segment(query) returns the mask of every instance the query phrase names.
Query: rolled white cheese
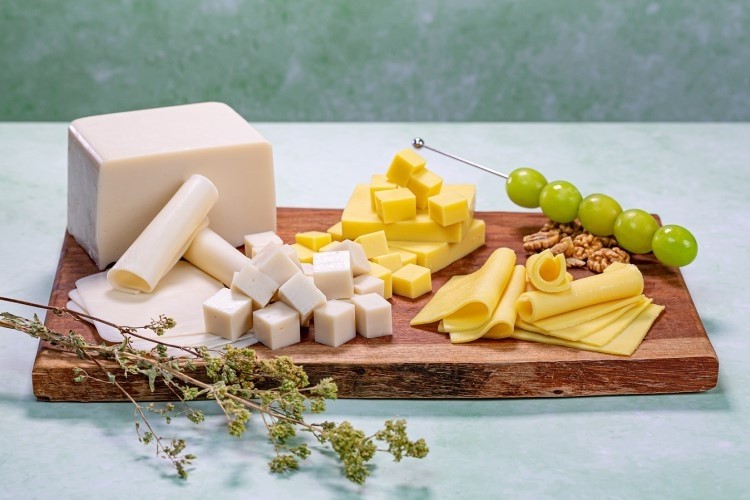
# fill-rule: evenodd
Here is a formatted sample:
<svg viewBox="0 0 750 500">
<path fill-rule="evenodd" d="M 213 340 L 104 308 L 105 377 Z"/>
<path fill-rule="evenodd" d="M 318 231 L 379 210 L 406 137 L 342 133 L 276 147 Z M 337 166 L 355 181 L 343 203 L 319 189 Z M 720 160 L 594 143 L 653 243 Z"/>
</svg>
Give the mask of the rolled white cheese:
<svg viewBox="0 0 750 500">
<path fill-rule="evenodd" d="M 107 274 L 108 281 L 117 290 L 133 293 L 153 291 L 159 281 L 175 264 L 182 256 L 199 230 L 207 225 L 207 215 L 218 199 L 218 191 L 212 182 L 202 175 L 195 174 L 190 176 Z"/>
<path fill-rule="evenodd" d="M 212 230 L 208 228 L 202 228 L 195 236 L 187 250 L 184 254 L 184 258 L 200 269 L 223 283 L 228 287 L 231 287 L 234 273 L 241 271 L 251 260 Z"/>
</svg>

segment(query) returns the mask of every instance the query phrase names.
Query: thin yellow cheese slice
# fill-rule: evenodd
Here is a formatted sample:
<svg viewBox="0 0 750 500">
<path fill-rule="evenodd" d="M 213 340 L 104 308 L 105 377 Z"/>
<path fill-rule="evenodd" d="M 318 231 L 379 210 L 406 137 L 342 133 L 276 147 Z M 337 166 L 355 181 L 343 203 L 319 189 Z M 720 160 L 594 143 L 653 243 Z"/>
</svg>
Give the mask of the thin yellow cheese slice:
<svg viewBox="0 0 750 500">
<path fill-rule="evenodd" d="M 526 292 L 519 297 L 516 305 L 519 316 L 525 321 L 533 323 L 545 318 L 592 305 L 628 297 L 640 295 L 643 290 L 643 277 L 639 269 L 633 265 L 628 265 L 610 272 L 592 276 L 572 281 L 570 289 L 557 293 L 547 293 L 540 291 Z"/>
<path fill-rule="evenodd" d="M 650 300 L 641 294 L 637 301 L 630 302 L 623 306 L 607 313 L 579 324 L 564 328 L 560 328 L 544 329 L 535 324 L 529 323 L 520 320 L 516 323 L 522 329 L 554 336 L 567 340 L 576 341 L 601 330 L 607 327 L 621 316 L 634 308 L 650 303 Z M 543 320 L 549 323 L 554 317 Z"/>
<path fill-rule="evenodd" d="M 582 324 L 621 308 L 635 303 L 642 299 L 642 295 L 634 295 L 634 296 L 593 305 L 570 311 L 534 322 L 533 325 L 542 331 L 547 331 L 560 330 Z M 518 321 L 524 321 L 520 317 Z"/>
<path fill-rule="evenodd" d="M 560 292 L 569 289 L 571 280 L 568 279 L 569 275 L 566 270 L 567 268 L 564 254 L 553 255 L 549 249 L 546 250 L 538 254 L 533 255 L 528 258 L 526 264 L 527 274 L 529 281 L 536 289 L 544 292 L 553 293 Z"/>
<path fill-rule="evenodd" d="M 637 349 L 653 323 L 664 309 L 662 305 L 649 304 L 645 310 L 609 343 L 603 346 L 595 346 L 580 342 L 574 342 L 516 328 L 511 336 L 516 339 L 569 347 L 609 354 L 629 356 Z"/>
<path fill-rule="evenodd" d="M 489 321 L 480 327 L 473 330 L 459 331 L 450 333 L 450 338 L 452 343 L 461 343 L 470 342 L 482 337 L 497 339 L 507 337 L 512 333 L 517 315 L 515 308 L 515 303 L 520 294 L 524 292 L 526 283 L 526 270 L 524 266 L 520 265 L 516 265 L 497 305 Z M 444 328 L 444 323 L 440 323 Z"/>
<path fill-rule="evenodd" d="M 501 248 L 494 251 L 481 268 L 472 274 L 452 277 L 446 284 L 437 291 L 433 297 L 417 315 L 411 321 L 411 326 L 436 322 L 442 319 L 447 330 L 463 330 L 475 328 L 487 321 L 497 305 L 501 294 L 513 270 L 516 258 L 515 252 L 508 248 Z"/>
<path fill-rule="evenodd" d="M 645 298 L 636 304 L 614 321 L 605 327 L 579 340 L 583 343 L 596 346 L 603 346 L 609 343 L 616 337 L 652 303 L 652 299 L 643 297 Z"/>
</svg>

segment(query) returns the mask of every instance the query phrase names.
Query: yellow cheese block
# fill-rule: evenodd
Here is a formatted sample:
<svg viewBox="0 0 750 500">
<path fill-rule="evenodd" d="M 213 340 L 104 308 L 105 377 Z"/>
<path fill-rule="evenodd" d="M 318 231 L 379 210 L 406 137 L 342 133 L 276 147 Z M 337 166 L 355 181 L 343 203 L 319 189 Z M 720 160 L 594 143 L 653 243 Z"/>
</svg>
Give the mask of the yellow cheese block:
<svg viewBox="0 0 750 500">
<path fill-rule="evenodd" d="M 323 247 L 331 243 L 332 241 L 332 236 L 328 232 L 311 231 L 295 234 L 295 242 L 315 252 L 319 251 Z"/>
<path fill-rule="evenodd" d="M 369 259 L 390 253 L 385 233 L 383 230 L 359 236 L 354 241 L 358 243 L 363 247 L 366 257 Z"/>
<path fill-rule="evenodd" d="M 301 263 L 312 263 L 313 259 L 313 255 L 315 252 L 311 250 L 307 247 L 298 243 L 290 245 L 295 251 L 300 260 Z"/>
<path fill-rule="evenodd" d="M 398 185 L 392 182 L 388 181 L 386 176 L 382 174 L 376 174 L 371 176 L 370 191 L 370 195 L 371 207 L 373 211 L 376 211 L 376 206 L 375 193 L 382 190 L 386 190 L 395 189 L 399 187 Z"/>
<path fill-rule="evenodd" d="M 442 320 L 447 331 L 454 331 L 472 329 L 477 327 L 488 321 L 498 302 L 502 292 L 513 271 L 516 258 L 515 252 L 508 248 L 501 248 L 494 251 L 481 268 L 472 274 L 452 277 L 410 322 L 411 326 L 436 322 Z"/>
<path fill-rule="evenodd" d="M 541 328 L 537 324 L 527 323 L 520 318 L 516 323 L 519 328 L 530 331 L 555 336 L 566 340 L 577 341 L 607 327 L 627 312 L 644 304 L 651 302 L 642 295 L 639 295 L 636 301 L 627 301 L 624 306 L 618 308 L 604 314 L 581 323 L 563 328 L 550 328 L 557 316 L 551 317 L 544 320 L 546 328 Z"/>
<path fill-rule="evenodd" d="M 400 254 L 396 252 L 376 256 L 370 261 L 375 263 L 387 268 L 393 272 L 397 271 L 403 267 L 403 265 Z"/>
<path fill-rule="evenodd" d="M 420 209 L 428 209 L 428 198 L 432 196 L 440 193 L 443 183 L 443 179 L 432 171 L 425 168 L 412 174 L 407 184 L 407 188 L 416 196 L 416 206 Z"/>
<path fill-rule="evenodd" d="M 664 309 L 662 305 L 649 304 L 623 331 L 607 344 L 602 346 L 596 346 L 580 342 L 570 341 L 516 328 L 511 336 L 516 339 L 532 341 L 548 344 L 557 345 L 604 353 L 627 356 L 631 355 L 637 349 L 653 323 Z"/>
<path fill-rule="evenodd" d="M 526 265 L 528 280 L 536 289 L 543 292 L 552 293 L 560 292 L 569 289 L 571 285 L 572 277 L 568 272 L 564 254 L 553 255 L 549 248 L 540 253 L 532 255 L 527 259 Z"/>
<path fill-rule="evenodd" d="M 605 327 L 579 340 L 580 342 L 595 346 L 603 346 L 608 344 L 616 337 L 630 324 L 652 303 L 652 299 L 644 297 L 643 300 L 637 303 L 614 321 Z"/>
<path fill-rule="evenodd" d="M 388 299 L 392 297 L 392 272 L 387 268 L 376 263 L 371 263 L 371 267 L 369 272 L 367 274 L 374 276 L 383 280 L 384 284 L 384 293 L 383 298 Z"/>
<path fill-rule="evenodd" d="M 470 218 L 469 206 L 466 197 L 451 191 L 445 191 L 428 198 L 428 213 L 433 220 L 442 226 L 446 226 L 466 220 Z"/>
<path fill-rule="evenodd" d="M 384 230 L 388 240 L 395 240 L 457 243 L 462 241 L 471 224 L 470 220 L 444 227 L 432 220 L 426 211 L 419 211 L 413 219 L 386 224 L 382 221 L 376 212 L 371 209 L 369 198 L 369 187 L 365 183 L 356 186 L 354 191 L 342 215 L 342 238 L 354 240 L 361 235 Z"/>
<path fill-rule="evenodd" d="M 634 295 L 634 296 L 596 304 L 567 312 L 536 321 L 532 324 L 542 332 L 548 331 L 559 330 L 577 326 L 627 306 L 634 304 L 642 299 L 642 295 Z M 519 318 L 522 323 L 523 319 Z"/>
<path fill-rule="evenodd" d="M 390 247 L 411 252 L 417 256 L 417 264 L 431 269 L 433 273 L 442 269 L 459 259 L 464 257 L 483 245 L 485 241 L 485 224 L 483 220 L 473 219 L 466 236 L 460 243 L 438 243 L 407 241 L 389 241 Z"/>
<path fill-rule="evenodd" d="M 450 332 L 451 343 L 461 343 L 470 342 L 482 337 L 496 339 L 508 337 L 512 334 L 517 316 L 515 302 L 525 289 L 526 279 L 526 268 L 521 265 L 516 265 L 497 305 L 488 322 L 473 330 Z"/>
<path fill-rule="evenodd" d="M 397 184 L 402 187 L 406 186 L 410 178 L 414 173 L 424 169 L 426 163 L 425 159 L 411 149 L 407 148 L 398 152 L 394 157 L 386 173 L 387 180 Z"/>
<path fill-rule="evenodd" d="M 418 264 L 417 259 L 417 255 L 411 252 L 405 250 L 394 248 L 389 247 L 388 253 L 397 253 L 400 255 L 402 264 L 404 265 L 411 264 Z"/>
<path fill-rule="evenodd" d="M 379 218 L 386 224 L 412 219 L 416 217 L 417 203 L 417 198 L 413 192 L 405 188 L 399 188 L 395 189 L 375 192 L 375 197 L 376 211 Z"/>
<path fill-rule="evenodd" d="M 618 299 L 640 295 L 643 290 L 643 277 L 639 269 L 634 265 L 628 265 L 613 271 L 572 281 L 570 289 L 557 293 L 547 293 L 540 291 L 526 292 L 520 296 L 516 305 L 519 316 L 525 321 L 533 323 L 541 319 L 595 304 Z"/>
<path fill-rule="evenodd" d="M 424 267 L 413 264 L 407 264 L 392 274 L 392 279 L 393 293 L 409 298 L 414 299 L 432 291 L 431 274 L 429 269 Z"/>
<path fill-rule="evenodd" d="M 326 230 L 331 235 L 332 241 L 343 241 L 342 223 L 341 224 L 341 220 Z"/>
</svg>

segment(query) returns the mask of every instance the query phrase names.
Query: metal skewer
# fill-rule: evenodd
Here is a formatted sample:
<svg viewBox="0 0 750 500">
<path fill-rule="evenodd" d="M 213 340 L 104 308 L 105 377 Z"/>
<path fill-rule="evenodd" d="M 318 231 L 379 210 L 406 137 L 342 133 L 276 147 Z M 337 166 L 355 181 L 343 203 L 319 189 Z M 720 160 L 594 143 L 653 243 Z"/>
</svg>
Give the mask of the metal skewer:
<svg viewBox="0 0 750 500">
<path fill-rule="evenodd" d="M 508 175 L 502 173 L 484 166 L 452 154 L 439 150 L 427 145 L 422 138 L 417 137 L 412 140 L 412 146 L 416 149 L 424 148 L 466 164 L 492 174 L 503 178 L 507 180 L 508 179 Z"/>
</svg>

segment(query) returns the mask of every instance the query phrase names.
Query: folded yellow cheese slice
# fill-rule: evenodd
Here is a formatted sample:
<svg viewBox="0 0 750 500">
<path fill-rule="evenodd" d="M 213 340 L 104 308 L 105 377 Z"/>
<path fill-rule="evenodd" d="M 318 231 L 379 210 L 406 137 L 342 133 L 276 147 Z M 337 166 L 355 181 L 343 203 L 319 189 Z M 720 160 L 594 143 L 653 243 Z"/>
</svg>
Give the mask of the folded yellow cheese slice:
<svg viewBox="0 0 750 500">
<path fill-rule="evenodd" d="M 643 295 L 634 295 L 634 296 L 596 304 L 567 312 L 539 320 L 533 323 L 534 327 L 540 331 L 540 333 L 555 330 L 561 330 L 581 325 L 626 306 L 634 304 L 642 299 Z M 518 318 L 517 322 L 527 324 L 522 318 Z"/>
<path fill-rule="evenodd" d="M 526 283 L 526 268 L 521 265 L 516 265 L 498 303 L 489 321 L 476 329 L 470 330 L 451 332 L 450 337 L 452 343 L 461 343 L 470 342 L 482 337 L 496 339 L 508 337 L 513 331 L 517 314 L 515 308 L 515 303 L 520 294 L 524 292 Z M 446 326 L 441 322 L 442 328 Z"/>
<path fill-rule="evenodd" d="M 466 330 L 478 327 L 487 321 L 497 305 L 501 294 L 512 273 L 516 258 L 515 252 L 508 248 L 500 248 L 493 253 L 479 270 L 469 275 L 455 276 L 436 292 L 434 296 L 416 316 L 411 320 L 411 325 L 425 324 L 443 320 L 444 326 L 448 331 Z"/>
<path fill-rule="evenodd" d="M 529 282 L 539 291 L 551 293 L 561 292 L 570 288 L 570 283 L 572 276 L 567 273 L 567 268 L 564 254 L 553 255 L 551 251 L 548 249 L 540 253 L 532 255 L 527 259 L 526 266 L 527 274 Z"/>
<path fill-rule="evenodd" d="M 606 345 L 616 337 L 630 324 L 652 303 L 652 299 L 645 297 L 633 306 L 629 307 L 627 311 L 606 326 L 579 340 L 579 342 L 595 346 L 602 346 Z"/>
<path fill-rule="evenodd" d="M 569 290 L 556 293 L 547 293 L 540 291 L 526 292 L 519 297 L 516 305 L 519 316 L 526 322 L 535 323 L 539 320 L 589 306 L 618 299 L 636 296 L 642 293 L 644 284 L 642 275 L 639 269 L 633 265 L 626 265 L 615 270 L 573 281 Z"/>
<path fill-rule="evenodd" d="M 516 339 L 569 347 L 603 353 L 627 356 L 631 355 L 638 347 L 659 315 L 665 309 L 662 305 L 649 304 L 623 331 L 607 344 L 602 346 L 596 346 L 580 342 L 570 341 L 538 333 L 531 332 L 516 328 L 511 336 Z"/>
</svg>

